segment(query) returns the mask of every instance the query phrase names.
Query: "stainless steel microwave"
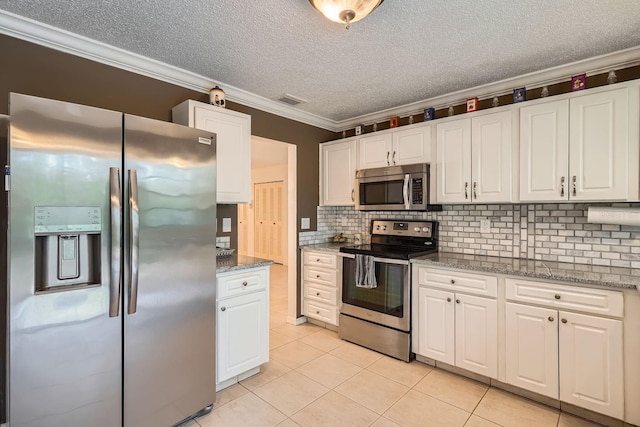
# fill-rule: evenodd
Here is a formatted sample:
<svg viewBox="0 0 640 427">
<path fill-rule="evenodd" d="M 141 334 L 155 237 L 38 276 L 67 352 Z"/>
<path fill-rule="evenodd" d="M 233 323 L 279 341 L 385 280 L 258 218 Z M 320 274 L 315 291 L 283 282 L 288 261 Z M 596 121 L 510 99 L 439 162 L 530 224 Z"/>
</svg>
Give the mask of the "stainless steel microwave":
<svg viewBox="0 0 640 427">
<path fill-rule="evenodd" d="M 430 205 L 429 200 L 430 178 L 430 164 L 413 164 L 411 165 L 393 166 L 360 170 L 356 171 L 356 181 L 355 202 L 357 210 L 364 210 L 395 211 L 399 210 L 412 211 L 439 211 L 443 208 L 439 205 Z"/>
</svg>

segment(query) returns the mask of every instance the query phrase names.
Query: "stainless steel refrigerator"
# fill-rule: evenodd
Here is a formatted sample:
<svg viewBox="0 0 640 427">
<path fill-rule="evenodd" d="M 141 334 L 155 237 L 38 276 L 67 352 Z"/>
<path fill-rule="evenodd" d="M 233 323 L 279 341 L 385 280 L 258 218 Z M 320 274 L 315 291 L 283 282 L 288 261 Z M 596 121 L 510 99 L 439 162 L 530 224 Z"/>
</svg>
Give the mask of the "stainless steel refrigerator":
<svg viewBox="0 0 640 427">
<path fill-rule="evenodd" d="M 171 426 L 212 405 L 215 399 L 215 292 L 216 176 L 215 135 L 182 126 L 101 109 L 17 94 L 10 94 L 9 173 L 5 183 L 9 190 L 8 355 L 8 421 L 10 427 L 68 427 L 105 426 L 150 427 Z"/>
</svg>

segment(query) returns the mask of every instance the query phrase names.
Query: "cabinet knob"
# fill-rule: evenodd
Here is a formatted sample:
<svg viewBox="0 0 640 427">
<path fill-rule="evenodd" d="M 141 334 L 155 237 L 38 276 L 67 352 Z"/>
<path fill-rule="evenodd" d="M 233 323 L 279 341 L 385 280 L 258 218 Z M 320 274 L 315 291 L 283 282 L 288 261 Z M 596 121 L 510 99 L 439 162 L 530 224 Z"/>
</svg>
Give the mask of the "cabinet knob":
<svg viewBox="0 0 640 427">
<path fill-rule="evenodd" d="M 317 260 L 316 258 L 316 262 L 320 262 L 320 261 L 319 257 Z"/>
<path fill-rule="evenodd" d="M 317 291 L 316 296 L 320 296 L 320 293 L 318 292 Z"/>
<path fill-rule="evenodd" d="M 451 298 L 447 298 L 447 302 L 451 302 Z"/>
<path fill-rule="evenodd" d="M 450 282 L 451 284 L 455 284 L 455 280 L 453 279 L 451 279 Z"/>
<path fill-rule="evenodd" d="M 221 309 L 221 311 L 224 311 L 222 312 L 226 311 L 226 307 L 222 306 Z"/>
<path fill-rule="evenodd" d="M 561 318 L 561 322 L 565 324 L 567 323 L 567 319 L 563 318 L 562 320 Z"/>
<path fill-rule="evenodd" d="M 456 303 L 459 304 L 460 302 L 460 300 L 458 299 L 456 299 Z"/>
<path fill-rule="evenodd" d="M 553 316 L 549 316 L 548 319 L 551 323 L 552 322 L 554 321 L 554 317 Z"/>
<path fill-rule="evenodd" d="M 320 314 L 320 310 L 319 312 L 317 309 L 316 314 Z"/>
<path fill-rule="evenodd" d="M 555 293 L 554 298 L 557 300 L 561 299 L 561 295 L 557 294 L 556 295 Z"/>
<path fill-rule="evenodd" d="M 320 278 L 321 276 L 320 275 L 316 275 L 316 278 Z"/>
<path fill-rule="evenodd" d="M 247 286 L 248 284 L 248 282 L 247 281 L 243 281 L 242 284 L 243 286 Z"/>
</svg>

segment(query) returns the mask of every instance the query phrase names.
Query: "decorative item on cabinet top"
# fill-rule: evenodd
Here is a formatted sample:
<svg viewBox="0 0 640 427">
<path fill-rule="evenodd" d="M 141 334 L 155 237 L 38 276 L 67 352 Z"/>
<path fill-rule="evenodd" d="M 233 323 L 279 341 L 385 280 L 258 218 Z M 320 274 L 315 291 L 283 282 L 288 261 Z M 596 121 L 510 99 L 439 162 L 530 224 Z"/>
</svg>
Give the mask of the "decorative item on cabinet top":
<svg viewBox="0 0 640 427">
<path fill-rule="evenodd" d="M 571 81 L 571 90 L 574 91 L 582 90 L 586 88 L 586 74 L 580 74 L 582 75 L 572 76 Z"/>
<path fill-rule="evenodd" d="M 218 106 L 216 107 L 226 108 L 225 93 L 223 90 L 216 85 L 215 87 L 210 90 L 210 104 L 213 105 Z"/>
<path fill-rule="evenodd" d="M 513 94 L 513 103 L 517 103 L 526 101 L 526 89 L 527 88 L 523 87 L 522 88 L 514 89 Z"/>
</svg>

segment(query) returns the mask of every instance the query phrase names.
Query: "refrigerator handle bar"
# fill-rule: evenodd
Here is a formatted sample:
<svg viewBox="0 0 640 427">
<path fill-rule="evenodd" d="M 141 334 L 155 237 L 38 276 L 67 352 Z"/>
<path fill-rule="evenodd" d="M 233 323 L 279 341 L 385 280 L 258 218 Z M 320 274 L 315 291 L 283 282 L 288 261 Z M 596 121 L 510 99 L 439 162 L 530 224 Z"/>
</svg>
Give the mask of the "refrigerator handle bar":
<svg viewBox="0 0 640 427">
<path fill-rule="evenodd" d="M 119 317 L 121 286 L 121 229 L 122 222 L 120 172 L 120 168 L 111 167 L 109 171 L 110 197 L 111 238 L 110 243 L 110 262 L 109 317 Z"/>
<path fill-rule="evenodd" d="M 130 263 L 130 277 L 128 289 L 128 314 L 134 314 L 137 310 L 138 282 L 138 275 L 139 235 L 139 215 L 138 196 L 137 171 L 132 169 L 128 171 L 129 191 L 129 211 L 130 231 L 129 235 Z"/>
</svg>

